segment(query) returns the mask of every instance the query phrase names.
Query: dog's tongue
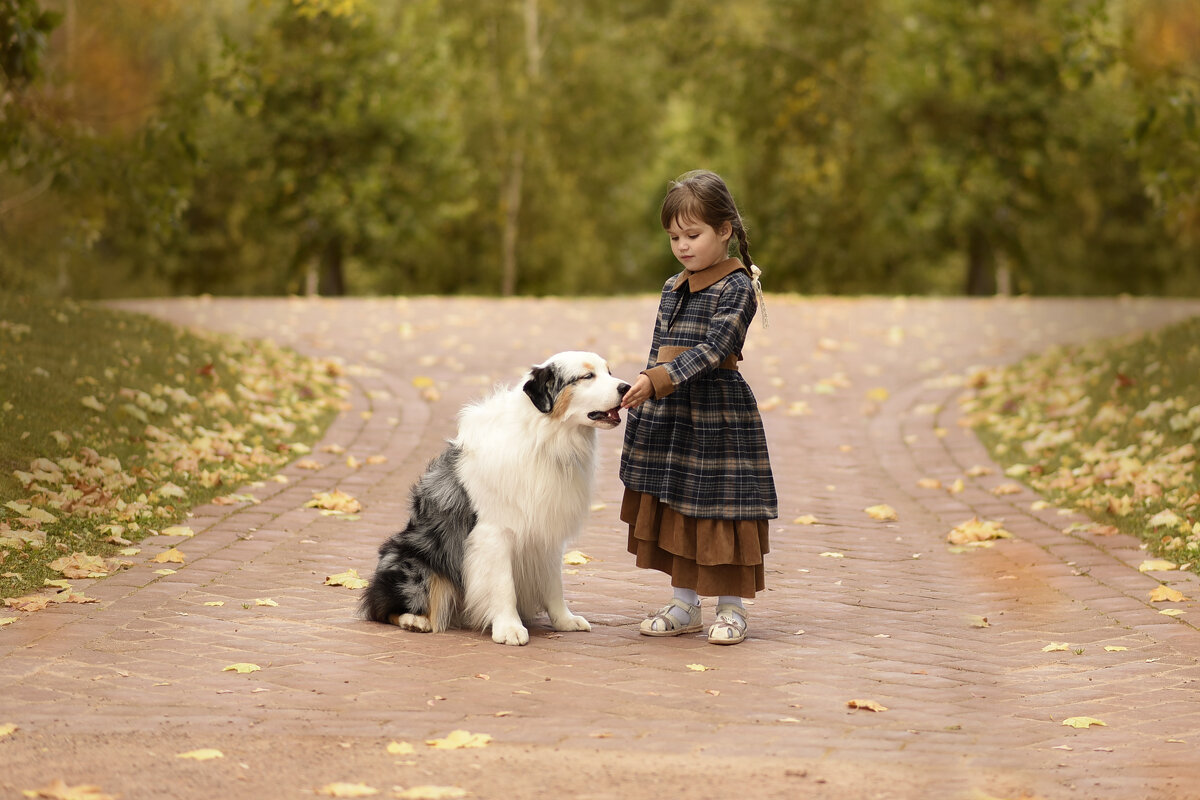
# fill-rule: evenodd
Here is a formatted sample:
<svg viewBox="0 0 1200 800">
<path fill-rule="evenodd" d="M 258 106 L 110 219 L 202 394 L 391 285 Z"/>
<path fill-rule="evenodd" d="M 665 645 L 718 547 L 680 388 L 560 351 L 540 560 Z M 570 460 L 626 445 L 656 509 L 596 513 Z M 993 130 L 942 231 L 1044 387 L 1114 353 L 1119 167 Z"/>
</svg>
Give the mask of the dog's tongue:
<svg viewBox="0 0 1200 800">
<path fill-rule="evenodd" d="M 589 413 L 588 417 L 594 420 L 606 420 L 618 425 L 620 422 L 620 407 L 618 406 L 606 411 L 594 411 Z"/>
</svg>

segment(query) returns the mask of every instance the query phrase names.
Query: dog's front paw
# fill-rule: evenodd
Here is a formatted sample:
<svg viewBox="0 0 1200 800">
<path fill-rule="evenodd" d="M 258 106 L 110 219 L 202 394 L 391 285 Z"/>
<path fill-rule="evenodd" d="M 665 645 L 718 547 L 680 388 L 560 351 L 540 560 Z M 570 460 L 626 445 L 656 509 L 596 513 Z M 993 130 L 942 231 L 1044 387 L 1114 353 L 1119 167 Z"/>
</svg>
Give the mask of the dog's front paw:
<svg viewBox="0 0 1200 800">
<path fill-rule="evenodd" d="M 519 623 L 514 624 L 508 623 L 508 624 L 496 622 L 492 626 L 492 638 L 494 642 L 507 645 L 524 645 L 528 643 L 529 639 L 528 629 Z"/>
<path fill-rule="evenodd" d="M 567 616 L 557 619 L 552 620 L 552 625 L 556 631 L 590 631 L 591 627 L 589 622 L 581 616 L 569 614 Z"/>
</svg>

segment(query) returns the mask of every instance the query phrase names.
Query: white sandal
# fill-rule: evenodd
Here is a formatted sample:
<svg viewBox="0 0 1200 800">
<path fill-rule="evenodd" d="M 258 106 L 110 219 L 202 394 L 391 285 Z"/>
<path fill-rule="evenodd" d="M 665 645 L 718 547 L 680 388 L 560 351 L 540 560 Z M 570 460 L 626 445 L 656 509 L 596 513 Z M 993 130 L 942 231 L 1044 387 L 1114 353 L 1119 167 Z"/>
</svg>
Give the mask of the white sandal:
<svg viewBox="0 0 1200 800">
<path fill-rule="evenodd" d="M 662 608 L 655 614 L 643 620 L 640 624 L 640 633 L 644 635 L 658 637 L 676 636 L 689 633 L 694 633 L 702 630 L 700 605 L 690 605 L 674 598 L 670 603 Z M 683 610 L 688 614 L 688 623 L 681 623 L 676 616 L 670 613 L 675 606 Z"/>
<path fill-rule="evenodd" d="M 735 604 L 719 604 L 716 610 L 716 621 L 708 630 L 708 642 L 713 644 L 728 645 L 740 643 L 745 639 L 748 628 L 745 609 Z"/>
</svg>

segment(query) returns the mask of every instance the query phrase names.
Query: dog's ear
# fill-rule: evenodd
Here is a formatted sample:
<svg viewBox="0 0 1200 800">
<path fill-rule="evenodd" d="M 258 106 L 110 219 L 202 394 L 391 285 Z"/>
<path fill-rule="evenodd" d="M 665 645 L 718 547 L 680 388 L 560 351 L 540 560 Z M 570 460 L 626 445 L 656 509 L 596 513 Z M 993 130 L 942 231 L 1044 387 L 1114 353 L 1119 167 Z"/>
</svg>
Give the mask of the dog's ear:
<svg viewBox="0 0 1200 800">
<path fill-rule="evenodd" d="M 537 409 L 543 413 L 550 413 L 561 387 L 556 371 L 551 366 L 539 365 L 531 368 L 529 379 L 525 382 L 522 388 Z"/>
</svg>

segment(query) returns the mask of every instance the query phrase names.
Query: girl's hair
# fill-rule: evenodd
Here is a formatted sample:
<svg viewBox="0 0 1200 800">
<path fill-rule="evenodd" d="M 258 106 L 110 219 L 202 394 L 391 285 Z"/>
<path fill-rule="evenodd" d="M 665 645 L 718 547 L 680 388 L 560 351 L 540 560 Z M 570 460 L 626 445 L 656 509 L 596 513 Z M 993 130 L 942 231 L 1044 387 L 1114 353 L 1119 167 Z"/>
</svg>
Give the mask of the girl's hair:
<svg viewBox="0 0 1200 800">
<path fill-rule="evenodd" d="M 732 196 L 724 181 L 715 173 L 705 170 L 695 170 L 682 175 L 673 182 L 663 202 L 661 210 L 661 223 L 665 230 L 675 221 L 699 221 L 719 231 L 724 222 L 729 222 L 737 239 L 741 259 L 748 268 L 753 264 L 749 254 L 749 242 L 742 220 Z"/>
</svg>

